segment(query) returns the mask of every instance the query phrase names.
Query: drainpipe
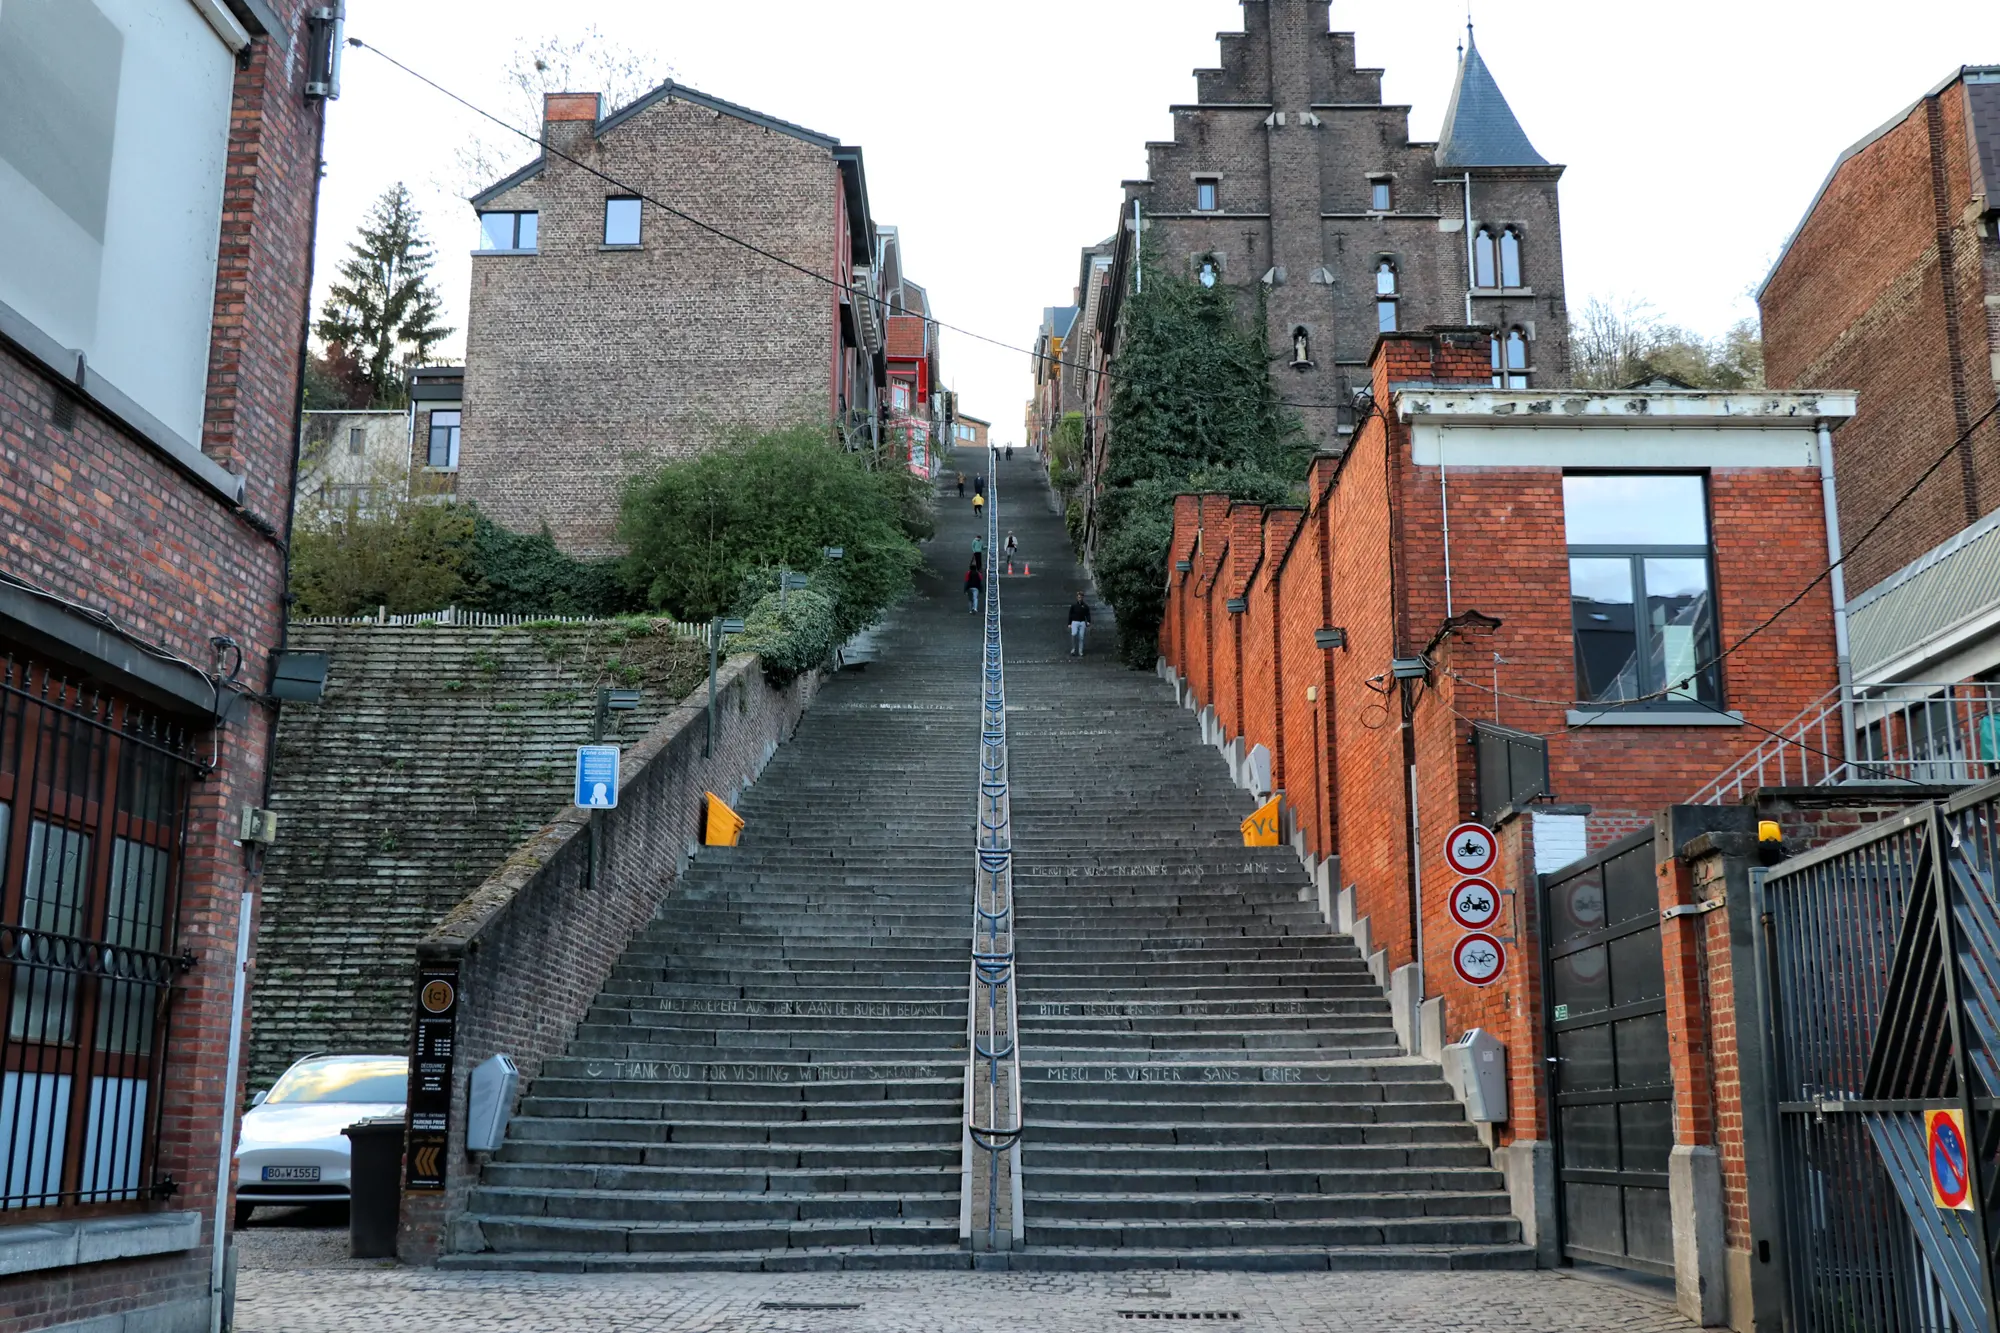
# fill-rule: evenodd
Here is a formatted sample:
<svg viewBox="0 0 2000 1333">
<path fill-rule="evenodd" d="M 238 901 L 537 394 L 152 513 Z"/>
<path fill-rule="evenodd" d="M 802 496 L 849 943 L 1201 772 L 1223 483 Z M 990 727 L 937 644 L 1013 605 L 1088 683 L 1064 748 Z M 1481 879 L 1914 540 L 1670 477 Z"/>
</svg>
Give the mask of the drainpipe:
<svg viewBox="0 0 2000 1333">
<path fill-rule="evenodd" d="M 1476 264 L 1472 228 L 1472 180 L 1469 170 L 1464 173 L 1463 184 L 1464 210 L 1464 229 L 1467 264 L 1467 285 L 1465 299 L 1465 323 L 1470 328 L 1474 322 L 1473 293 L 1476 283 Z"/>
<path fill-rule="evenodd" d="M 1836 639 L 1838 679 L 1841 692 L 1842 733 L 1842 755 L 1850 770 L 1854 762 L 1855 708 L 1846 593 L 1831 429 L 1823 419 L 1818 425 L 1818 452 L 1828 553 L 1831 568 L 1830 583 Z"/>
</svg>

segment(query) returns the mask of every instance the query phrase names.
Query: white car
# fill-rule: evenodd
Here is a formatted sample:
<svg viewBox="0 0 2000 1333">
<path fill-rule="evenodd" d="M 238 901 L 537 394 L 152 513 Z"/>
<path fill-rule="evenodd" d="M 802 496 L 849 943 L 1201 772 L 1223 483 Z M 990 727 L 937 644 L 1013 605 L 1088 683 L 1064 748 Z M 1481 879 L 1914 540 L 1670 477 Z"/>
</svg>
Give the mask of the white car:
<svg viewBox="0 0 2000 1333">
<path fill-rule="evenodd" d="M 243 1117 L 236 1154 L 237 1180 L 236 1226 L 243 1227 L 258 1206 L 291 1206 L 349 1202 L 350 1142 L 340 1131 L 362 1119 L 404 1115 L 409 1063 L 404 1056 L 315 1054 L 295 1062 L 267 1092 L 259 1093 Z"/>
</svg>

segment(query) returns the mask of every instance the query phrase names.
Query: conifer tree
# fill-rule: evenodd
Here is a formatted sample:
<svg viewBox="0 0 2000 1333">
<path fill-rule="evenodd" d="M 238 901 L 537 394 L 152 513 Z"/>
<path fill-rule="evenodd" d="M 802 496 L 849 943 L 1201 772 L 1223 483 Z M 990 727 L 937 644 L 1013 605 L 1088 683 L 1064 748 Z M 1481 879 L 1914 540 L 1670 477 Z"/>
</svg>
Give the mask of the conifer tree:
<svg viewBox="0 0 2000 1333">
<path fill-rule="evenodd" d="M 313 331 L 331 349 L 339 349 L 356 362 L 370 401 L 356 406 L 399 407 L 406 402 L 405 367 L 428 363 L 431 351 L 454 331 L 439 322 L 443 301 L 429 278 L 435 255 L 422 230 L 421 219 L 405 186 L 399 182 L 381 195 L 339 267 L 339 280 L 331 289 Z"/>
</svg>

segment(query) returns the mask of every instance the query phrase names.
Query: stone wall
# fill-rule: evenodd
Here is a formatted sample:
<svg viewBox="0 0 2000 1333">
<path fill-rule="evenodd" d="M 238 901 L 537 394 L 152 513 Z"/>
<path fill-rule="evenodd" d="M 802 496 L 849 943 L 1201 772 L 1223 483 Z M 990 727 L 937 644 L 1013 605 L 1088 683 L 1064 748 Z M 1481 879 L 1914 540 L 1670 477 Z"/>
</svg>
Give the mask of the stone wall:
<svg viewBox="0 0 2000 1333">
<path fill-rule="evenodd" d="M 624 756 L 619 807 L 602 818 L 604 840 L 598 884 L 589 886 L 589 816 L 571 807 L 537 833 L 460 903 L 403 960 L 405 1028 L 414 1014 L 414 964 L 458 968 L 453 1091 L 445 1191 L 405 1193 L 398 1255 L 408 1262 L 432 1262 L 445 1246 L 450 1219 L 461 1212 L 479 1169 L 463 1149 L 469 1071 L 498 1052 L 514 1058 L 525 1090 L 548 1058 L 561 1054 L 633 936 L 649 922 L 677 884 L 698 836 L 705 790 L 732 800 L 790 735 L 817 691 L 818 677 L 810 674 L 781 689 L 770 684 L 753 656 L 732 659 L 718 680 L 716 733 L 711 755 L 704 755 L 706 689 L 672 712 Z"/>
<path fill-rule="evenodd" d="M 496 628 L 443 626 L 297 625 L 291 646 L 330 653 L 329 680 L 323 703 L 286 705 L 278 734 L 273 803 L 279 815 L 279 840 L 270 852 L 251 1012 L 251 1086 L 264 1087 L 292 1060 L 312 1050 L 401 1051 L 409 1039 L 405 980 L 414 945 L 526 838 L 569 804 L 575 746 L 589 741 L 598 688 L 639 686 L 644 702 L 637 712 L 616 715 L 608 738 L 629 745 L 669 715 L 705 672 L 702 647 L 657 622 L 617 621 Z"/>
</svg>

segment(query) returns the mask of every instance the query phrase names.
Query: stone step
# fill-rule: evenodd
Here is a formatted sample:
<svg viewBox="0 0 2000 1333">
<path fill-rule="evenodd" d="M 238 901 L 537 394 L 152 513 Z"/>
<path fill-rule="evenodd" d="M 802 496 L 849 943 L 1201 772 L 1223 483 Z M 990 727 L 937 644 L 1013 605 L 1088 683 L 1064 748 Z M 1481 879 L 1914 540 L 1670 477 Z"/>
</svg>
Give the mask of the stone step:
<svg viewBox="0 0 2000 1333">
<path fill-rule="evenodd" d="M 1461 1246 L 1506 1246 L 1520 1243 L 1520 1224 L 1510 1217 L 1352 1217 L 1341 1219 L 1253 1219 L 1201 1220 L 1124 1218 L 1120 1219 L 1040 1220 L 1031 1212 L 1027 1215 L 1026 1240 L 1030 1250 L 1043 1246 L 1086 1248 L 1193 1249 L 1252 1247 L 1342 1247 L 1434 1245 Z"/>
<path fill-rule="evenodd" d="M 813 1219 L 780 1224 L 762 1220 L 678 1222 L 620 1222 L 552 1217 L 524 1218 L 471 1213 L 487 1246 L 496 1251 L 573 1251 L 602 1254 L 680 1253 L 804 1247 L 957 1245 L 958 1223 L 955 1207 L 949 1219 Z"/>
<path fill-rule="evenodd" d="M 826 1221 L 947 1222 L 957 1231 L 959 1178 L 955 1175 L 939 1179 L 937 1193 L 819 1191 L 787 1192 L 518 1188 L 480 1185 L 472 1191 L 468 1207 L 482 1215 L 526 1219 L 559 1218 L 568 1220 L 647 1224 L 674 1223 L 810 1223 Z"/>
<path fill-rule="evenodd" d="M 1534 1248 L 1518 1244 L 1478 1246 L 1411 1244 L 1324 1247 L 1307 1245 L 1229 1245 L 1209 1248 L 1134 1244 L 1112 1247 L 1066 1244 L 1067 1235 L 1054 1241 L 1045 1236 L 1033 1248 L 1008 1255 L 1009 1269 L 1030 1272 L 1171 1270 L 1186 1271 L 1431 1271 L 1533 1269 L 1537 1263 Z"/>
<path fill-rule="evenodd" d="M 438 1267 L 449 1269 L 549 1273 L 631 1273 L 697 1271 L 780 1272 L 825 1271 L 963 1270 L 972 1267 L 971 1255 L 960 1247 L 954 1234 L 949 1244 L 911 1244 L 840 1246 L 810 1244 L 764 1249 L 686 1251 L 598 1252 L 555 1250 L 491 1251 L 441 1256 Z"/>
</svg>

